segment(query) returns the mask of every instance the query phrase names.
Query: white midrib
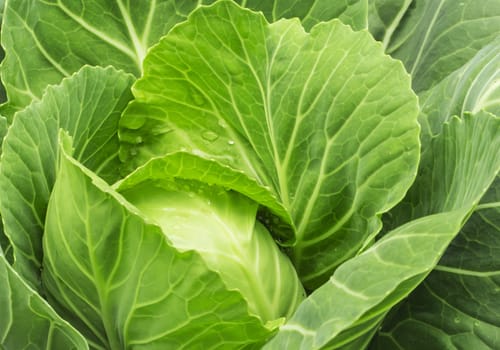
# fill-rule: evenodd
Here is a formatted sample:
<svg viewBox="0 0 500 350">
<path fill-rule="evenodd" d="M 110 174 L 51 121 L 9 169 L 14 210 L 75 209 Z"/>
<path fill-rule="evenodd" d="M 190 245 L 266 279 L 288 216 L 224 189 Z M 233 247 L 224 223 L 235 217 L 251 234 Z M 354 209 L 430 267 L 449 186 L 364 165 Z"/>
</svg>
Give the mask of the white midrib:
<svg viewBox="0 0 500 350">
<path fill-rule="evenodd" d="M 433 16 L 431 23 L 429 23 L 429 25 L 424 37 L 424 39 L 420 47 L 415 60 L 412 68 L 410 72 L 410 75 L 414 76 L 415 72 L 415 71 L 418 67 L 424 50 L 429 39 L 430 33 L 431 33 L 439 15 L 441 11 L 441 9 L 444 3 L 444 1 L 440 1 L 440 3 Z"/>
<path fill-rule="evenodd" d="M 147 36 L 150 30 L 151 25 L 152 13 L 152 9 L 154 9 L 156 5 L 156 0 L 152 0 L 148 14 L 148 19 L 144 30 L 142 39 L 140 39 L 137 33 L 129 13 L 122 2 L 123 1 L 117 1 L 120 11 L 126 26 L 135 51 L 136 63 L 140 72 L 142 73 L 142 63 L 147 51 L 147 46 L 144 40 L 147 40 Z"/>
<path fill-rule="evenodd" d="M 495 92 L 500 88 L 500 80 L 497 76 L 493 76 L 487 84 L 485 84 L 486 89 L 482 93 L 480 99 L 476 103 L 472 112 L 473 113 L 478 113 L 481 109 L 485 109 L 487 107 L 492 106 L 500 101 L 500 99 L 493 99 L 492 97 Z M 494 81 L 491 83 L 492 79 Z"/>
<path fill-rule="evenodd" d="M 434 270 L 444 272 L 460 275 L 465 276 L 471 276 L 484 278 L 500 276 L 500 271 L 477 271 L 459 268 L 445 266 L 441 265 L 437 265 L 434 269 Z"/>
<path fill-rule="evenodd" d="M 57 2 L 62 11 L 86 30 L 113 47 L 120 51 L 134 60 L 137 60 L 137 57 L 132 50 L 121 42 L 116 40 L 105 33 L 94 27 L 87 22 L 81 17 L 76 15 L 72 12 L 60 1 Z"/>
<path fill-rule="evenodd" d="M 395 30 L 398 28 L 401 21 L 403 17 L 406 13 L 409 7 L 412 2 L 412 0 L 406 0 L 401 9 L 398 13 L 397 15 L 387 29 L 384 36 L 382 44 L 385 52 L 387 49 L 389 45 Z"/>
</svg>

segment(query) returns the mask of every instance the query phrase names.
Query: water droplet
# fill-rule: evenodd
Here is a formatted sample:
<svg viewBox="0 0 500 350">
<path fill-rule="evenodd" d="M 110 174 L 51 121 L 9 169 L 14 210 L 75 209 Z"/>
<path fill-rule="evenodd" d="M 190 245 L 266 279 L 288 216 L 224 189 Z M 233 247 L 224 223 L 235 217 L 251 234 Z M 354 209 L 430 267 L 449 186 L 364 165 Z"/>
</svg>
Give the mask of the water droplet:
<svg viewBox="0 0 500 350">
<path fill-rule="evenodd" d="M 211 131 L 207 131 L 209 130 L 202 132 L 202 138 L 206 140 L 206 141 L 213 142 L 217 140 L 219 136 L 219 135 Z"/>
<path fill-rule="evenodd" d="M 223 120 L 219 120 L 218 123 L 219 126 L 224 129 L 227 128 L 227 123 Z"/>
<path fill-rule="evenodd" d="M 157 136 L 157 135 L 161 135 L 169 133 L 173 131 L 174 130 L 167 125 L 159 124 L 161 125 L 157 125 L 152 128 L 151 129 L 151 134 Z"/>
<path fill-rule="evenodd" d="M 456 317 L 455 316 L 454 321 L 456 324 L 457 324 L 461 322 L 460 318 Z"/>
<path fill-rule="evenodd" d="M 228 142 L 228 145 L 233 145 L 236 143 L 232 140 L 228 140 L 227 144 Z"/>
<path fill-rule="evenodd" d="M 143 142 L 143 138 L 141 136 L 137 136 L 134 141 L 135 141 L 136 144 L 139 144 Z"/>
</svg>

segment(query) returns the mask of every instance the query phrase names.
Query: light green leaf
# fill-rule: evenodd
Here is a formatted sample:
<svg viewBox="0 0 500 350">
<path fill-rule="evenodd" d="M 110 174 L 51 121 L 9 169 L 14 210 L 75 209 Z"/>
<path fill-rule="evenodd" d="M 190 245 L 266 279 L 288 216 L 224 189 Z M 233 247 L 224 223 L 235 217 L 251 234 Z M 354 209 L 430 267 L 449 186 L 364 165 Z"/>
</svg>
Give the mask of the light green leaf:
<svg viewBox="0 0 500 350">
<path fill-rule="evenodd" d="M 43 281 L 51 301 L 57 310 L 85 335 L 92 346 L 97 349 L 141 348 L 154 349 L 218 349 L 229 346 L 236 349 L 264 341 L 271 333 L 256 317 L 249 315 L 247 305 L 240 292 L 228 290 L 218 274 L 208 269 L 203 259 L 195 251 L 181 253 L 170 245 L 159 227 L 146 222 L 136 209 L 101 179 L 63 152 L 48 210 L 44 239 Z"/>
<path fill-rule="evenodd" d="M 2 142 L 8 130 L 8 126 L 9 127 L 7 119 L 3 116 L 0 115 L 0 153 L 1 155 L 2 147 Z"/>
<path fill-rule="evenodd" d="M 305 294 L 296 272 L 290 260 L 277 246 L 269 232 L 257 219 L 258 203 L 237 192 L 231 191 L 224 187 L 217 186 L 198 181 L 175 178 L 156 174 L 154 178 L 148 178 L 125 190 L 119 188 L 119 193 L 140 210 L 144 217 L 160 226 L 163 232 L 175 248 L 181 251 L 193 250 L 199 253 L 210 269 L 218 272 L 228 289 L 240 291 L 248 304 L 249 312 L 261 318 L 264 323 L 275 322 L 281 318 L 290 316 L 304 298 Z"/>
<path fill-rule="evenodd" d="M 500 289 L 500 178 L 497 177 L 495 182 L 461 232 L 449 247 L 436 268 L 420 287 L 397 309 L 390 315 L 373 344 L 372 348 L 384 350 L 400 349 L 417 350 L 425 348 L 430 350 L 453 349 L 465 349 L 484 350 L 497 348 L 500 337 L 500 300 L 498 296 Z"/>
<path fill-rule="evenodd" d="M 424 150 L 428 147 L 430 139 L 441 133 L 444 124 L 454 115 L 462 117 L 466 112 L 477 113 L 482 109 L 500 117 L 500 37 L 479 51 L 468 63 L 431 89 L 420 95 L 421 112 L 419 119 L 422 129 L 421 139 Z"/>
<path fill-rule="evenodd" d="M 251 0 L 237 0 L 236 2 L 245 7 L 257 11 L 262 11 L 269 21 L 273 22 L 283 18 L 289 18 L 298 17 L 306 30 L 309 30 L 315 25 L 323 21 L 328 21 L 335 18 L 339 18 L 344 23 L 350 25 L 353 29 L 358 30 L 367 28 L 368 4 L 368 0 L 338 0 L 334 1 L 328 0 Z"/>
<path fill-rule="evenodd" d="M 59 85 L 48 88 L 42 100 L 31 105 L 24 110 L 18 113 L 5 138 L 0 166 L 0 208 L 4 222 L 4 229 L 14 248 L 14 268 L 36 289 L 38 285 L 42 254 L 41 241 L 48 199 L 55 179 L 57 148 L 57 137 L 59 128 L 66 130 L 74 139 L 75 157 L 106 180 L 112 182 L 117 179 L 119 166 L 117 128 L 119 115 L 131 97 L 130 88 L 133 78 L 129 75 L 111 68 L 96 68 L 86 67 L 70 78 L 66 79 Z"/>
<path fill-rule="evenodd" d="M 401 59 L 412 76 L 413 88 L 418 92 L 426 90 L 437 84 L 451 73 L 465 64 L 483 47 L 487 45 L 500 35 L 500 2 L 496 0 L 486 0 L 482 1 L 470 0 L 414 0 L 409 11 L 407 11 L 401 23 L 394 33 L 387 48 L 387 53 L 396 58 Z"/>
<path fill-rule="evenodd" d="M 382 317 L 397 303 L 403 299 L 419 284 L 438 262 L 439 258 L 461 227 L 467 211 L 458 210 L 425 217 L 411 222 L 391 232 L 362 254 L 349 260 L 339 267 L 329 281 L 312 293 L 299 307 L 294 315 L 266 345 L 263 349 L 299 349 L 304 350 L 346 348 L 356 348 L 352 345 L 364 344 L 380 322 Z"/>
<path fill-rule="evenodd" d="M 211 159 L 204 158 L 208 155 L 196 155 L 184 152 L 175 152 L 159 158 L 153 158 L 121 181 L 115 184 L 115 188 L 120 192 L 130 189 L 147 180 L 160 180 L 180 178 L 188 180 L 195 180 L 207 184 L 216 184 L 227 189 L 231 189 L 243 194 L 262 206 L 258 214 L 259 218 L 281 243 L 288 245 L 294 243 L 294 236 L 293 223 L 288 212 L 274 195 L 270 188 L 263 186 L 243 173 Z"/>
<path fill-rule="evenodd" d="M 464 114 L 463 119 L 454 117 L 444 124 L 442 133 L 433 139 L 427 150 L 422 156 L 419 172 L 415 181 L 404 200 L 388 213 L 384 219 L 388 227 L 397 227 L 401 224 L 420 217 L 461 208 L 474 208 L 492 183 L 500 168 L 500 118 L 486 112 L 479 112 L 473 115 L 468 113 Z"/>
<path fill-rule="evenodd" d="M 311 289 L 325 281 L 338 264 L 355 255 L 380 228 L 378 216 L 399 201 L 412 181 L 416 170 L 419 149 L 416 99 L 409 86 L 409 78 L 400 63 L 387 57 L 367 32 L 355 32 L 338 21 L 319 24 L 308 35 L 297 20 L 282 20 L 269 25 L 262 15 L 240 8 L 232 2 L 221 1 L 210 7 L 201 8 L 191 14 L 188 21 L 177 26 L 150 51 L 145 60 L 144 75 L 132 88 L 136 99 L 129 106 L 122 117 L 120 135 L 123 145 L 121 155 L 131 170 L 154 157 L 178 151 L 189 152 L 219 162 L 239 175 L 243 173 L 262 187 L 267 187 L 291 215 L 296 231 L 297 243 L 291 255 L 302 279 Z"/>
<path fill-rule="evenodd" d="M 112 65 L 118 69 L 122 69 L 137 76 L 140 75 L 142 62 L 147 50 L 151 46 L 174 25 L 184 19 L 201 1 L 182 1 L 168 0 L 140 1 L 120 0 L 116 1 L 98 0 L 49 0 L 45 1 L 33 0 L 9 0 L 5 11 L 2 35 L 2 44 L 6 53 L 1 72 L 9 100 L 10 107 L 19 109 L 40 98 L 48 85 L 59 83 L 63 77 L 69 76 L 86 64 L 103 66 Z"/>
<path fill-rule="evenodd" d="M 69 324 L 58 316 L 45 300 L 28 286 L 7 262 L 0 252 L 0 348 L 21 350 L 28 349 L 42 350 L 63 349 L 84 350 L 89 348 L 85 339 Z"/>
</svg>

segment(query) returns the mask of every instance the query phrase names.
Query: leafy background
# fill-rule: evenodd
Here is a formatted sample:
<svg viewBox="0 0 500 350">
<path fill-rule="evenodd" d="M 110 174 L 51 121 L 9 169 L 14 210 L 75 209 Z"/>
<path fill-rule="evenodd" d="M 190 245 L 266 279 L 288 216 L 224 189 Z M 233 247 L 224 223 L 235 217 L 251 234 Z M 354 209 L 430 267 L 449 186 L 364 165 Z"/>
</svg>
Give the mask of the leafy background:
<svg viewBox="0 0 500 350">
<path fill-rule="evenodd" d="M 334 7 L 330 1 L 249 1 L 238 2 L 250 9 L 262 10 L 268 20 L 298 16 L 306 29 L 323 20 L 338 18 L 356 29 L 368 28 L 387 53 L 401 60 L 413 77 L 413 87 L 420 99 L 421 161 L 415 182 L 401 203 L 383 217 L 384 229 L 377 244 L 341 265 L 330 280 L 313 293 L 267 347 L 312 349 L 316 348 L 433 349 L 494 349 L 500 340 L 499 267 L 497 257 L 499 231 L 498 214 L 499 193 L 497 176 L 500 162 L 498 125 L 500 86 L 498 82 L 499 66 L 500 3 L 496 0 L 478 1 L 373 0 L 336 2 Z M 59 1 L 10 0 L 2 19 L 2 45 L 6 53 L 1 72 L 9 102 L 2 106 L 0 128 L 3 136 L 15 112 L 42 98 L 49 84 L 57 84 L 65 77 L 70 77 L 84 65 L 113 65 L 137 77 L 142 74 L 141 62 L 149 47 L 202 2 L 154 1 L 137 11 L 133 2 L 87 1 L 83 2 Z M 0 336 L 3 346 L 22 348 L 34 344 L 41 348 L 87 348 L 85 340 L 41 298 L 45 291 L 40 289 L 38 267 L 28 260 L 26 273 L 22 268 L 15 268 L 1 256 L 0 309 L 5 316 L 0 322 Z M 17 125 L 24 125 L 21 117 L 58 101 L 46 96 L 42 104 L 33 104 L 14 118 Z M 26 211 L 45 213 L 47 208 L 47 198 L 40 203 L 27 197 Z M 52 150 L 57 150 L 58 127 L 50 130 Z M 4 236 L 0 242 L 8 258 L 13 251 Z M 44 186 L 46 173 L 42 172 L 41 182 L 35 178 L 23 186 L 29 188 L 38 182 Z M 2 203 L 11 203 L 5 188 L 9 181 L 3 180 Z M 41 140 L 37 127 L 32 127 L 34 146 Z M 47 96 L 57 96 L 57 87 L 48 89 Z M 87 73 L 100 80 L 99 73 L 87 68 Z M 23 327 L 36 330 L 27 338 Z M 120 103 L 123 108 L 130 96 L 125 94 Z M 54 158 L 48 166 L 55 173 L 56 166 Z M 117 117 L 122 107 L 117 107 L 111 117 Z M 382 267 L 364 271 L 365 265 Z M 400 255 L 401 249 L 409 249 L 405 256 Z M 2 159 L 2 173 L 8 163 Z M 21 169 L 23 161 L 14 161 Z M 375 283 L 384 275 L 383 283 Z M 14 266 L 22 264 L 19 257 Z"/>
</svg>

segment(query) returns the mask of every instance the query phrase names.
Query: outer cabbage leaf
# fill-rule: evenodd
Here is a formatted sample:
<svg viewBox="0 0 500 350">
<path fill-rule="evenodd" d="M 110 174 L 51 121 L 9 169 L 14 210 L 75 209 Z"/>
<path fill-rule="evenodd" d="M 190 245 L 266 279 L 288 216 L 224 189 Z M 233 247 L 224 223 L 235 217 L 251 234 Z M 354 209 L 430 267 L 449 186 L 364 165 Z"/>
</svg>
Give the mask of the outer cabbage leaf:
<svg viewBox="0 0 500 350">
<path fill-rule="evenodd" d="M 426 217 L 413 221 L 394 230 L 360 255 L 353 258 L 341 265 L 335 272 L 329 281 L 312 293 L 299 307 L 295 314 L 265 346 L 264 349 L 299 349 L 303 350 L 326 349 L 360 349 L 365 345 L 389 309 L 404 298 L 420 283 L 436 264 L 450 242 L 459 230 L 468 211 L 458 210 Z"/>
<path fill-rule="evenodd" d="M 148 48 L 154 44 L 176 24 L 184 20 L 191 11 L 201 4 L 211 4 L 214 0 L 183 1 L 175 0 L 136 1 L 124 0 L 111 1 L 101 0 L 50 0 L 46 1 L 32 0 L 9 0 L 6 6 L 2 45 L 5 49 L 6 55 L 1 70 L 2 80 L 6 87 L 9 103 L 3 107 L 3 112 L 10 117 L 17 110 L 40 98 L 48 85 L 59 83 L 63 77 L 69 76 L 86 64 L 103 66 L 112 65 L 118 69 L 122 69 L 137 76 L 141 75 L 142 61 Z M 276 20 L 284 16 L 301 18 L 308 29 L 320 21 L 339 17 L 347 23 L 358 29 L 366 27 L 367 7 L 366 0 L 349 0 L 332 2 L 323 0 L 296 1 L 292 4 L 288 1 L 243 1 L 238 2 L 256 10 L 262 10 L 270 20 Z"/>
<path fill-rule="evenodd" d="M 185 1 L 167 0 L 141 1 L 119 0 L 115 1 L 99 0 L 84 0 L 80 1 L 66 0 L 9 0 L 6 5 L 2 35 L 2 44 L 6 53 L 1 72 L 7 93 L 10 107 L 19 109 L 40 98 L 48 85 L 59 83 L 63 77 L 69 76 L 86 64 L 103 66 L 112 65 L 118 69 L 122 69 L 137 76 L 141 74 L 141 64 L 147 50 L 153 44 L 173 26 L 184 19 L 201 1 Z"/>
<path fill-rule="evenodd" d="M 390 42 L 392 37 L 397 30 L 403 18 L 413 1 L 414 0 L 369 0 L 368 15 L 368 27 L 375 39 L 383 43 L 384 48 L 387 48 Z"/>
<path fill-rule="evenodd" d="M 5 102 L 7 99 L 5 89 L 2 83 L 0 81 L 0 104 Z M 0 0 L 0 27 L 2 26 L 3 22 L 3 15 L 5 4 L 5 0 Z M 0 45 L 0 61 L 2 61 L 5 55 L 4 49 Z M 0 35 L 0 39 L 1 41 L 1 37 Z M 1 36 L 1 31 L 0 34 Z"/>
<path fill-rule="evenodd" d="M 83 337 L 65 321 L 59 317 L 51 307 L 36 292 L 32 290 L 12 268 L 0 252 L 0 315 L 0 348 L 5 349 L 44 349 L 48 350 L 55 349 L 65 349 L 84 350 L 89 348 Z"/>
<path fill-rule="evenodd" d="M 500 37 L 479 51 L 468 63 L 431 89 L 420 95 L 421 112 L 419 119 L 422 129 L 421 139 L 423 148 L 427 149 L 430 139 L 441 133 L 444 124 L 454 115 L 462 117 L 466 112 L 477 113 L 482 109 L 500 117 Z"/>
<path fill-rule="evenodd" d="M 243 6 L 256 11 L 262 11 L 268 20 L 272 22 L 285 18 L 297 17 L 301 19 L 302 23 L 306 30 L 310 30 L 315 25 L 323 21 L 328 21 L 335 18 L 339 18 L 344 23 L 350 25 L 353 29 L 358 30 L 367 28 L 368 4 L 368 0 L 339 0 L 335 1 L 327 0 L 255 0 L 237 0 L 236 2 Z"/>
<path fill-rule="evenodd" d="M 3 142 L 2 142 L 8 130 L 9 125 L 8 124 L 7 119 L 3 116 L 0 115 L 0 155 L 2 151 L 2 146 Z"/>
<path fill-rule="evenodd" d="M 451 73 L 465 64 L 483 47 L 487 45 L 500 35 L 500 2 L 496 0 L 477 1 L 473 0 L 414 0 L 409 11 L 405 15 L 392 37 L 386 51 L 392 56 L 402 60 L 412 76 L 412 83 L 415 91 L 419 92 L 429 89 L 445 78 Z"/>
<path fill-rule="evenodd" d="M 497 348 L 500 340 L 500 302 L 498 296 L 500 288 L 500 178 L 498 176 L 495 182 L 461 232 L 449 247 L 436 268 L 420 287 L 388 318 L 371 348 L 384 350 L 399 349 L 471 349 L 484 350 Z"/>
<path fill-rule="evenodd" d="M 243 172 L 271 192 L 291 214 L 296 232 L 297 242 L 291 254 L 303 282 L 311 289 L 325 281 L 338 264 L 355 255 L 380 229 L 379 214 L 387 210 L 400 200 L 413 179 L 416 169 L 419 148 L 416 99 L 409 86 L 409 79 L 400 63 L 384 55 L 381 47 L 365 32 L 355 32 L 338 21 L 319 24 L 308 35 L 297 20 L 282 20 L 269 25 L 262 15 L 240 8 L 232 2 L 221 1 L 212 6 L 198 9 L 192 13 L 187 21 L 175 27 L 147 55 L 144 65 L 144 76 L 132 87 L 136 99 L 129 106 L 122 117 L 120 135 L 123 144 L 121 155 L 131 170 L 154 157 L 181 150 L 213 160 L 233 169 L 238 176 Z"/>
<path fill-rule="evenodd" d="M 423 284 L 384 322 L 382 329 L 372 346 L 379 349 L 398 349 L 402 347 L 410 349 L 428 348 L 433 349 L 449 348 L 454 349 L 492 349 L 499 339 L 498 320 L 498 272 L 494 251 L 498 243 L 497 226 L 498 210 L 493 208 L 498 205 L 498 176 L 497 183 L 492 187 L 484 200 L 489 204 L 481 204 L 482 210 L 476 212 L 449 248 L 436 269 Z M 441 133 L 432 139 L 422 159 L 420 171 L 416 181 L 404 201 L 390 212 L 387 221 L 391 226 L 397 226 L 401 223 L 424 215 L 460 207 L 474 208 L 496 177 L 500 168 L 500 118 L 489 113 L 482 111 L 475 114 L 465 113 L 462 118 L 454 117 L 444 124 Z"/>
<path fill-rule="evenodd" d="M 49 87 L 41 101 L 35 103 L 18 113 L 5 138 L 0 166 L 0 207 L 4 224 L 4 229 L 12 244 L 14 251 L 14 267 L 36 290 L 38 286 L 42 254 L 41 242 L 48 200 L 55 178 L 57 150 L 57 135 L 59 128 L 66 129 L 75 141 L 75 157 L 108 181 L 113 182 L 117 179 L 119 166 L 117 128 L 119 116 L 131 97 L 130 88 L 133 77 L 112 68 L 95 68 L 85 67 L 80 72 L 65 80 L 58 86 Z"/>
<path fill-rule="evenodd" d="M 1 216 L 0 218 L 0 252 L 4 251 L 3 252 L 6 258 L 9 262 L 12 262 L 12 254 L 11 245 L 9 239 L 5 235 L 3 229 L 3 224 L 1 221 Z M 1 145 L 6 133 L 7 133 L 8 127 L 7 119 L 2 116 L 0 116 L 0 155 L 1 153 Z"/>
<path fill-rule="evenodd" d="M 419 172 L 414 183 L 401 203 L 388 213 L 385 220 L 388 227 L 397 227 L 401 224 L 420 217 L 461 208 L 467 208 L 471 210 L 475 207 L 494 180 L 500 168 L 500 118 L 486 112 L 479 112 L 473 115 L 468 113 L 464 114 L 463 119 L 454 117 L 444 124 L 442 133 L 432 140 L 427 150 L 422 156 Z"/>
<path fill-rule="evenodd" d="M 141 348 L 154 349 L 206 349 L 241 348 L 264 341 L 271 334 L 271 330 L 264 327 L 259 319 L 249 314 L 247 305 L 240 292 L 227 290 L 218 273 L 209 270 L 198 253 L 192 251 L 181 253 L 170 245 L 159 227 L 147 222 L 134 207 L 102 180 L 64 152 L 60 152 L 59 167 L 47 214 L 44 241 L 43 281 L 50 301 L 58 311 L 85 335 L 91 345 L 97 349 Z"/>
</svg>

